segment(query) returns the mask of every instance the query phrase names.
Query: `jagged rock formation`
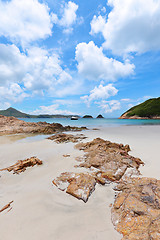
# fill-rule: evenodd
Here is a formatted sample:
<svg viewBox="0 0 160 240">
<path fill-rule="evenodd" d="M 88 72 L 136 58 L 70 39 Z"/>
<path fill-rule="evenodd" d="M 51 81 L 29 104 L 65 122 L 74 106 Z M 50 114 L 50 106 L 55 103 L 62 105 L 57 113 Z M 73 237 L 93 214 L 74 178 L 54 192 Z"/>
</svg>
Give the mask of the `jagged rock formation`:
<svg viewBox="0 0 160 240">
<path fill-rule="evenodd" d="M 104 139 L 97 138 L 90 142 L 86 143 L 80 143 L 76 145 L 76 149 L 77 148 L 86 152 L 87 152 L 84 156 L 78 159 L 79 161 L 83 161 L 82 163 L 78 165 L 78 167 L 82 167 L 89 168 L 93 167 L 99 170 L 99 174 L 103 179 L 107 179 L 111 181 L 119 181 L 121 178 L 129 168 L 134 168 L 132 169 L 138 170 L 139 166 L 144 163 L 138 158 L 134 158 L 127 153 L 131 150 L 130 149 L 129 145 L 118 144 L 103 140 Z"/>
<path fill-rule="evenodd" d="M 93 168 L 95 170 L 91 173 L 76 173 L 78 174 L 72 173 L 63 173 L 57 178 L 52 181 L 59 189 L 64 190 L 68 193 L 79 199 L 81 199 L 86 202 L 93 191 L 94 191 L 96 183 L 104 185 L 111 182 L 118 182 L 124 175 L 128 174 L 128 169 L 132 169 L 131 174 L 139 174 L 138 170 L 139 166 L 144 163 L 138 158 L 135 158 L 129 155 L 128 152 L 130 149 L 129 145 L 124 146 L 123 144 L 118 144 L 109 142 L 99 138 L 97 138 L 90 142 L 86 143 L 79 143 L 75 147 L 88 153 L 82 157 L 76 159 L 79 161 L 83 161 L 84 162 L 75 167 Z"/>
<path fill-rule="evenodd" d="M 76 143 L 80 140 L 86 139 L 87 137 L 82 134 L 79 134 L 75 135 L 62 133 L 60 134 L 56 134 L 52 136 L 47 138 L 47 139 L 52 140 L 53 140 L 57 143 L 66 143 L 71 142 Z"/>
<path fill-rule="evenodd" d="M 13 165 L 11 166 L 6 168 L 0 169 L 0 171 L 2 171 L 6 170 L 10 172 L 13 171 L 14 175 L 15 173 L 18 174 L 25 171 L 27 167 L 33 167 L 35 165 L 42 165 L 42 161 L 40 160 L 36 157 L 32 157 L 24 160 L 20 160 L 18 161 Z"/>
<path fill-rule="evenodd" d="M 75 127 L 65 126 L 65 127 L 58 123 L 52 123 L 52 124 L 45 122 L 37 122 L 39 123 L 33 122 L 26 122 L 18 119 L 14 117 L 7 117 L 0 115 L 0 135 L 8 134 L 25 133 L 45 134 L 51 134 L 59 132 L 68 131 L 79 131 L 88 129 L 85 127 Z"/>
<path fill-rule="evenodd" d="M 160 239 L 160 180 L 153 179 L 149 178 L 135 178 L 131 179 L 128 179 L 122 182 L 117 186 L 115 190 L 121 191 L 118 195 L 114 203 L 112 210 L 112 220 L 118 232 L 123 233 L 123 240 L 156 240 Z"/>
</svg>

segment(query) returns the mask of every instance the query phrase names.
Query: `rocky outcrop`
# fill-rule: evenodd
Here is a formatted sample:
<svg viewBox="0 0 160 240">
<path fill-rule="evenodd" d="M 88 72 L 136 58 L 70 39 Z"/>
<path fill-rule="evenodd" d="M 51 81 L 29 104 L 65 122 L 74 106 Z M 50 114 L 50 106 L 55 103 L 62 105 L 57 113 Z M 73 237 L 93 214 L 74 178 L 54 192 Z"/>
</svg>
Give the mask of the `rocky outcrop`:
<svg viewBox="0 0 160 240">
<path fill-rule="evenodd" d="M 96 183 L 104 185 L 113 182 L 119 182 L 122 177 L 125 176 L 134 174 L 139 175 L 138 167 L 143 163 L 139 158 L 135 158 L 129 155 L 128 152 L 130 149 L 129 145 L 118 144 L 103 140 L 104 139 L 97 138 L 90 142 L 86 143 L 80 143 L 75 146 L 78 149 L 87 152 L 83 157 L 76 158 L 81 162 L 79 165 L 75 166 L 76 167 L 92 168 L 92 173 L 63 173 L 57 178 L 53 180 L 54 185 L 56 185 L 59 189 L 64 190 L 66 189 L 66 192 L 86 202 L 93 191 Z"/>
<path fill-rule="evenodd" d="M 75 197 L 84 201 L 86 203 L 90 195 L 94 190 L 95 188 L 96 182 L 95 178 L 91 174 L 85 173 L 71 173 L 65 172 L 67 173 L 63 173 L 57 178 L 51 182 L 61 190 Z"/>
<path fill-rule="evenodd" d="M 131 150 L 130 149 L 129 145 L 118 144 L 103 140 L 104 139 L 97 138 L 90 142 L 86 143 L 80 143 L 75 146 L 77 148 L 86 152 L 88 152 L 82 157 L 78 158 L 79 161 L 83 162 L 77 166 L 80 167 L 90 168 L 92 167 L 99 171 L 99 176 L 100 174 L 102 178 L 107 179 L 111 181 L 119 181 L 124 174 L 126 173 L 127 169 L 131 168 L 136 170 L 138 175 L 138 170 L 139 166 L 144 163 L 138 158 L 135 158 L 127 153 Z"/>
<path fill-rule="evenodd" d="M 10 172 L 13 171 L 14 175 L 15 173 L 18 174 L 25 171 L 26 169 L 26 168 L 35 166 L 36 165 L 42 165 L 42 161 L 35 157 L 32 157 L 24 160 L 20 160 L 18 161 L 13 165 L 9 167 L 2 169 L 0 169 L 0 171 L 2 171 L 6 170 Z"/>
<path fill-rule="evenodd" d="M 62 126 L 61 124 L 57 123 L 52 123 L 52 124 L 45 122 L 37 122 L 39 123 L 33 122 L 26 122 L 18 119 L 14 117 L 7 117 L 0 115 L 0 135 L 10 134 L 23 133 L 45 134 L 53 134 L 58 132 L 71 131 L 80 131 L 88 129 L 85 127 L 80 127 Z"/>
<path fill-rule="evenodd" d="M 62 133 L 60 134 L 56 134 L 52 136 L 47 138 L 47 139 L 52 140 L 53 140 L 57 143 L 66 143 L 71 142 L 76 143 L 81 140 L 88 138 L 82 134 L 79 134 L 75 135 Z"/>
<path fill-rule="evenodd" d="M 100 113 L 96 118 L 104 118 Z"/>
<path fill-rule="evenodd" d="M 128 179 L 122 182 L 117 186 L 115 190 L 120 191 L 114 203 L 112 210 L 112 220 L 118 232 L 123 233 L 123 240 L 156 240 L 160 239 L 160 180 L 153 179 L 149 178 L 134 178 L 132 179 Z"/>
<path fill-rule="evenodd" d="M 94 118 L 90 115 L 84 115 L 83 118 Z"/>
</svg>

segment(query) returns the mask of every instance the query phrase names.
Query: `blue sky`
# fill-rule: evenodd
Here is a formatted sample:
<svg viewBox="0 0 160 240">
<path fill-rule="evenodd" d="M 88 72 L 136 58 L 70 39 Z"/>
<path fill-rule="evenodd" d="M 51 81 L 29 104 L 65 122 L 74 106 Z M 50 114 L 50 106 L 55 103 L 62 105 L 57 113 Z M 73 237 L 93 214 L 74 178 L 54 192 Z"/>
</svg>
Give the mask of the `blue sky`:
<svg viewBox="0 0 160 240">
<path fill-rule="evenodd" d="M 16 108 L 24 112 L 35 114 L 79 114 L 79 115 L 90 114 L 96 116 L 101 113 L 106 117 L 118 117 L 125 111 L 132 106 L 142 102 L 151 97 L 159 97 L 160 87 L 160 0 L 99 0 L 101 1 L 90 0 L 86 1 L 82 0 L 69 1 L 51 0 L 17 0 L 5 1 L 0 0 L 0 14 L 1 18 L 0 25 L 0 109 L 5 109 L 11 106 Z"/>
</svg>

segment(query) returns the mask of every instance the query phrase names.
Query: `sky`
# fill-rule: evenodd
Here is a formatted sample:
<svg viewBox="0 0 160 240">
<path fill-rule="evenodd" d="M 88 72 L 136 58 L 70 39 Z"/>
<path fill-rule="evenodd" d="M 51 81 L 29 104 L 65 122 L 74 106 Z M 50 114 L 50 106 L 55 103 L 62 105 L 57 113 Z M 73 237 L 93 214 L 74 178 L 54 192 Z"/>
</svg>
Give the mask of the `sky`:
<svg viewBox="0 0 160 240">
<path fill-rule="evenodd" d="M 5 109 L 9 107 L 13 107 L 24 112 L 34 114 L 75 114 L 82 115 L 89 114 L 95 117 L 99 114 L 109 118 L 118 117 L 129 108 L 148 99 L 160 96 L 160 0 L 75 0 L 71 1 L 51 0 L 9 0 L 11 1 L 0 0 L 0 109 Z"/>
</svg>

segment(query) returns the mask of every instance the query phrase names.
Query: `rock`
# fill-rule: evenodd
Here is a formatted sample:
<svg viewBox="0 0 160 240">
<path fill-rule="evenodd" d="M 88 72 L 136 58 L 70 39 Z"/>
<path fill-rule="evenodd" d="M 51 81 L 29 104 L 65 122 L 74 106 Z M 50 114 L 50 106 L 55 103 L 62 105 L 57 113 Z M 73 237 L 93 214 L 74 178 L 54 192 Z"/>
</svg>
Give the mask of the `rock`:
<svg viewBox="0 0 160 240">
<path fill-rule="evenodd" d="M 122 233 L 124 237 L 123 239 L 129 240 L 133 239 L 140 240 L 144 239 L 149 240 L 151 239 L 158 240 L 160 235 L 160 198 L 157 196 L 160 191 L 160 180 L 153 179 L 147 178 L 132 178 L 134 179 L 129 178 L 126 182 L 121 182 L 117 187 L 118 190 L 121 191 L 116 198 L 112 210 L 112 220 L 118 232 Z"/>
<path fill-rule="evenodd" d="M 84 118 L 94 118 L 90 115 L 86 115 L 84 116 L 82 117 Z"/>
<path fill-rule="evenodd" d="M 129 145 L 118 144 L 103 140 L 104 139 L 97 138 L 90 142 L 86 143 L 80 143 L 74 146 L 80 150 L 82 150 L 87 153 L 81 158 L 81 162 L 83 162 L 79 164 L 79 167 L 91 168 L 92 167 L 96 168 L 99 171 L 101 171 L 101 177 L 109 180 L 110 181 L 119 181 L 123 176 L 127 170 L 128 168 L 132 168 L 136 170 L 140 167 L 139 166 L 144 163 L 139 159 L 129 155 L 128 152 L 130 149 Z"/>
<path fill-rule="evenodd" d="M 11 208 L 11 204 L 14 202 L 12 201 L 10 202 L 1 209 L 0 208 L 0 213 L 9 208 L 10 208 L 8 211 L 8 212 L 13 208 Z"/>
<path fill-rule="evenodd" d="M 27 167 L 33 167 L 35 165 L 42 165 L 42 161 L 35 157 L 32 157 L 24 160 L 22 160 L 16 161 L 18 162 L 13 165 L 9 167 L 2 169 L 0 169 L 0 171 L 2 171 L 6 170 L 10 172 L 13 171 L 14 175 L 15 173 L 18 174 L 25 171 Z"/>
<path fill-rule="evenodd" d="M 104 118 L 100 113 L 96 118 Z"/>
<path fill-rule="evenodd" d="M 90 195 L 94 190 L 95 188 L 96 182 L 95 178 L 91 174 L 85 173 L 71 173 L 65 172 L 67 173 L 63 173 L 58 177 L 54 180 L 52 182 L 53 184 L 63 191 L 66 190 L 66 194 L 67 193 L 75 197 L 84 201 L 85 202 L 87 202 Z"/>
<path fill-rule="evenodd" d="M 141 162 L 136 159 L 128 154 L 128 152 L 130 149 L 129 145 L 118 144 L 103 140 L 104 139 L 97 138 L 90 142 L 86 143 L 78 143 L 75 147 L 86 152 L 88 152 L 82 157 L 78 157 L 77 160 L 81 162 L 77 167 L 93 168 L 93 172 L 91 173 L 63 173 L 52 182 L 61 190 L 66 190 L 66 192 L 79 199 L 82 199 L 85 203 L 88 199 L 88 198 L 94 189 L 96 183 L 103 185 L 107 183 L 114 182 L 119 182 L 125 174 L 128 168 L 132 168 L 135 170 L 135 174 L 139 175 L 138 169 Z M 64 135 L 64 141 L 68 140 L 67 136 Z"/>
<path fill-rule="evenodd" d="M 45 122 L 37 122 L 39 123 L 33 122 L 26 122 L 18 119 L 14 117 L 7 117 L 0 115 L 0 135 L 10 134 L 23 133 L 43 134 L 52 134 L 67 131 L 80 131 L 88 129 L 85 127 L 77 127 L 65 126 L 65 127 L 58 123 L 52 123 L 52 124 Z"/>
<path fill-rule="evenodd" d="M 70 154 L 65 154 L 67 155 L 63 155 L 63 157 L 68 158 L 66 157 L 70 157 Z"/>
<path fill-rule="evenodd" d="M 60 134 L 56 134 L 52 136 L 47 138 L 48 139 L 53 140 L 57 143 L 66 143 L 71 142 L 76 143 L 80 140 L 81 140 L 88 138 L 83 135 L 84 134 L 79 134 L 75 135 L 62 133 Z"/>
</svg>

